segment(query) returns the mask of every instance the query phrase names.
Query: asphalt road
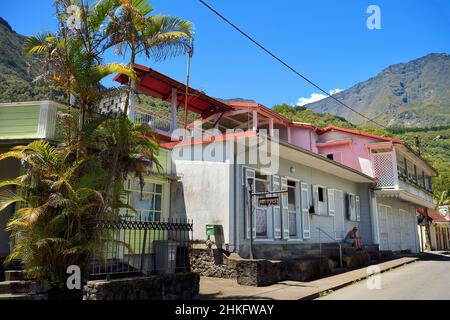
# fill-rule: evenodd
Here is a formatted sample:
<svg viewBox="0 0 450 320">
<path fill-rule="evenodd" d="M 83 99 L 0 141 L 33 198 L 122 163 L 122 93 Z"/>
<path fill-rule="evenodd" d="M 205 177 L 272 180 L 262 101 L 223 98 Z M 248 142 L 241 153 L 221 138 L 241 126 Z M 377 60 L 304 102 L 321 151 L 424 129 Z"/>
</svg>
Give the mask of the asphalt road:
<svg viewBox="0 0 450 320">
<path fill-rule="evenodd" d="M 381 274 L 378 282 L 375 278 L 356 283 L 338 290 L 326 296 L 319 298 L 319 300 L 450 300 L 450 260 L 445 261 L 418 261 Z"/>
</svg>

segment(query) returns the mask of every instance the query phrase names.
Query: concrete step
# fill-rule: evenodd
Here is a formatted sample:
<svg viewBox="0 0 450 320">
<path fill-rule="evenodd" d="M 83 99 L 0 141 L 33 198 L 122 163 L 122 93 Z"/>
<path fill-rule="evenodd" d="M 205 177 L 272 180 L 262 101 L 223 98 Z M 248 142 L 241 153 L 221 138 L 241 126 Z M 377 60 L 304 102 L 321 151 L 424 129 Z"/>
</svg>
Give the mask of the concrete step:
<svg viewBox="0 0 450 320">
<path fill-rule="evenodd" d="M 5 277 L 5 281 L 16 281 L 25 280 L 29 280 L 29 279 L 23 270 L 6 270 L 5 272 L 4 270 Z"/>
<path fill-rule="evenodd" d="M 0 282 L 0 294 L 34 294 L 44 292 L 46 291 L 46 287 L 43 283 L 36 281 L 30 281 L 18 280 L 16 281 L 8 281 Z"/>
</svg>

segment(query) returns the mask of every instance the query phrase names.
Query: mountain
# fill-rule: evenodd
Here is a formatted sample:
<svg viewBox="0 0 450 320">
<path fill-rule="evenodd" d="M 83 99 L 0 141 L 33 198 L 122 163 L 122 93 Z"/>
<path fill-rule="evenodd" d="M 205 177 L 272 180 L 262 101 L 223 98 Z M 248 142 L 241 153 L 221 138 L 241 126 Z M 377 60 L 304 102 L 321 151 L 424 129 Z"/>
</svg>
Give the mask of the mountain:
<svg viewBox="0 0 450 320">
<path fill-rule="evenodd" d="M 383 123 L 389 126 L 413 127 L 444 126 L 450 124 L 450 55 L 434 53 L 406 63 L 396 64 L 388 67 L 375 76 L 333 96 L 354 109 L 373 119 L 379 123 Z M 368 121 L 330 98 L 322 100 L 306 105 L 308 109 L 320 113 L 331 113 L 345 118 L 354 124 L 361 124 Z"/>
<path fill-rule="evenodd" d="M 23 48 L 25 36 L 19 34 L 14 31 L 6 20 L 0 17 L 0 102 L 25 101 L 49 99 L 63 101 L 63 94 L 49 89 L 46 85 L 32 83 L 36 75 L 34 71 L 30 71 L 29 64 L 23 53 Z"/>
</svg>

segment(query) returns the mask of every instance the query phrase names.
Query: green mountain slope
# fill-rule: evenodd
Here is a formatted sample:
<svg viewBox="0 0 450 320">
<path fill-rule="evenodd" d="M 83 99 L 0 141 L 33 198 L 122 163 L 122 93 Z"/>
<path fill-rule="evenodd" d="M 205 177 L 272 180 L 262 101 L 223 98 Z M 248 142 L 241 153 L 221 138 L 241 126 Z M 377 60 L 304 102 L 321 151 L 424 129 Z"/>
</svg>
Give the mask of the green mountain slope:
<svg viewBox="0 0 450 320">
<path fill-rule="evenodd" d="M 36 75 L 30 70 L 28 61 L 24 58 L 23 51 L 23 46 L 25 37 L 16 33 L 6 21 L 0 17 L 0 102 L 27 101 L 49 99 L 60 101 L 64 99 L 62 93 L 51 90 L 45 85 L 33 83 L 33 80 Z"/>
<path fill-rule="evenodd" d="M 365 115 L 389 126 L 416 127 L 427 127 L 433 125 L 450 125 L 450 54 L 430 54 L 407 63 L 396 64 L 388 67 L 374 77 L 336 94 L 335 97 Z M 363 124 L 366 120 L 330 98 L 327 98 L 305 106 L 318 113 L 330 113 L 343 117 L 356 124 Z"/>
</svg>

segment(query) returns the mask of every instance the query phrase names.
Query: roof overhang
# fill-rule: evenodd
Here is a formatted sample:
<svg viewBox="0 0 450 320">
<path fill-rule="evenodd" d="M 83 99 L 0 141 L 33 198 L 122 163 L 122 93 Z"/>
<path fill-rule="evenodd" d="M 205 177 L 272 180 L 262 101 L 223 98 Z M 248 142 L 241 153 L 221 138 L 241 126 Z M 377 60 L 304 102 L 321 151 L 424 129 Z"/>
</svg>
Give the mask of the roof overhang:
<svg viewBox="0 0 450 320">
<path fill-rule="evenodd" d="M 138 79 L 137 90 L 151 96 L 167 102 L 172 102 L 172 91 L 173 89 L 177 90 L 177 95 L 176 102 L 178 108 L 184 108 L 185 106 L 186 85 L 143 65 L 135 64 L 134 67 Z M 188 87 L 188 110 L 204 117 L 216 113 L 224 112 L 232 110 L 232 108 L 226 104 L 209 96 L 202 92 L 192 88 L 193 87 Z M 123 85 L 128 85 L 128 76 L 121 73 L 113 79 Z"/>
<path fill-rule="evenodd" d="M 353 182 L 360 183 L 375 184 L 375 180 L 371 177 L 351 168 L 318 154 L 302 148 L 295 146 L 284 141 L 280 141 L 279 153 L 282 158 L 288 160 L 313 168 L 336 176 Z"/>
<path fill-rule="evenodd" d="M 377 189 L 374 194 L 378 197 L 393 198 L 397 198 L 406 202 L 412 203 L 412 204 L 431 209 L 434 208 L 434 203 L 421 198 L 405 191 L 406 190 L 398 189 Z"/>
</svg>

